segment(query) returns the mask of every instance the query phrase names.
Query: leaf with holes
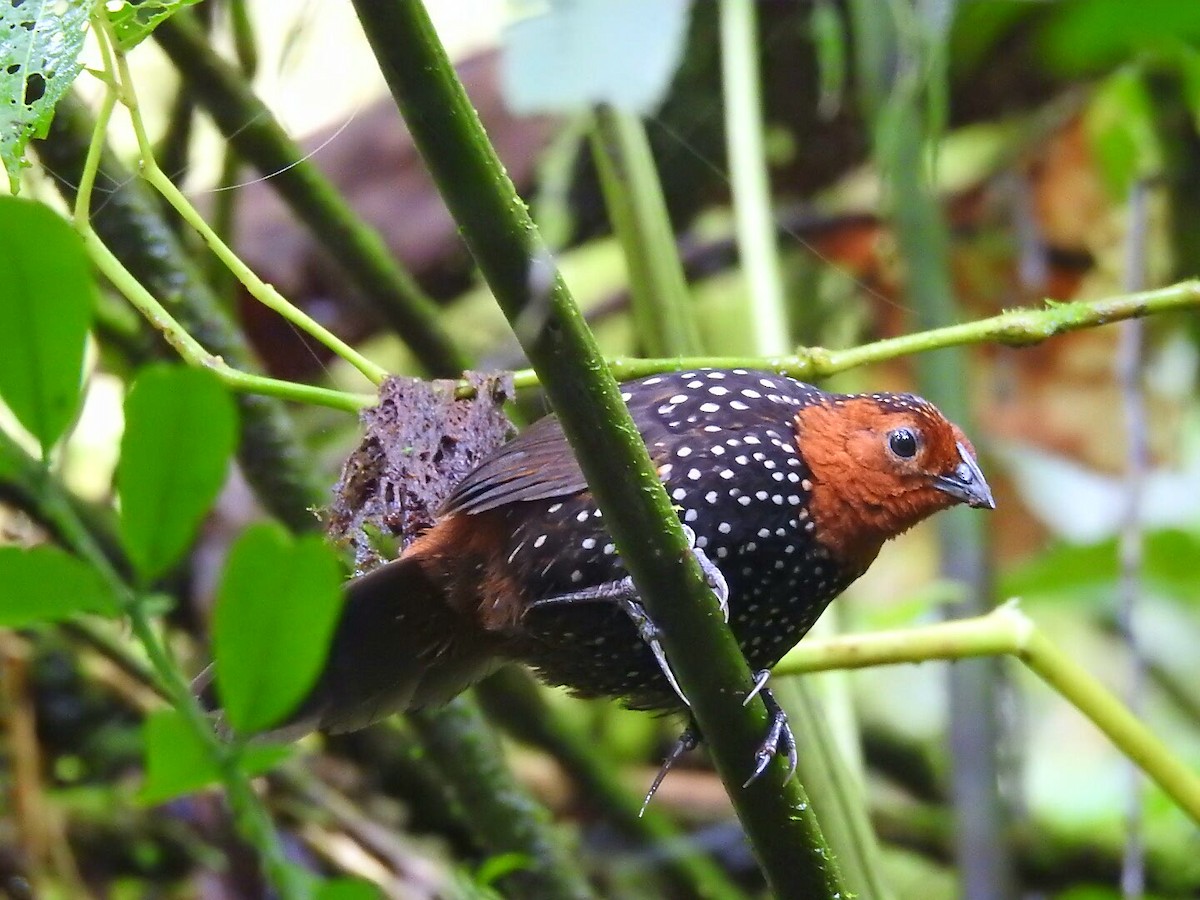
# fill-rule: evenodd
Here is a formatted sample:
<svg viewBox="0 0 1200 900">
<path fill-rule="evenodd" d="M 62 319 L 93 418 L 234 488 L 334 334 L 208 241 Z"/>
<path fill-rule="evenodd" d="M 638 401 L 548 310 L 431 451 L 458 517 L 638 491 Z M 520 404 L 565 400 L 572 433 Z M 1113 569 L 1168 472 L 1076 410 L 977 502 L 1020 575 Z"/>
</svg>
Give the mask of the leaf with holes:
<svg viewBox="0 0 1200 900">
<path fill-rule="evenodd" d="M 87 613 L 115 617 L 120 612 L 117 600 L 100 574 L 87 564 L 55 547 L 43 546 L 26 549 L 11 546 L 0 549 L 0 627 L 20 628 L 39 623 L 59 621 L 77 614 Z"/>
<path fill-rule="evenodd" d="M 213 502 L 225 478 L 236 440 L 237 414 L 230 396 L 211 374 L 201 370 L 163 364 L 147 368 L 138 376 L 125 401 L 125 427 L 116 477 L 121 504 L 120 532 L 126 549 L 143 584 L 149 584 L 177 561 L 193 538 L 200 521 Z"/>
<path fill-rule="evenodd" d="M 251 733 L 278 726 L 296 707 L 316 679 L 326 655 L 341 604 L 341 570 L 334 553 L 318 535 L 293 538 L 277 524 L 269 523 L 250 527 L 234 545 L 222 579 L 213 616 L 212 637 L 217 692 L 229 722 L 240 732 Z"/>
<path fill-rule="evenodd" d="M 201 0 L 141 0 L 137 2 L 126 1 L 119 4 L 108 4 L 107 11 L 119 47 L 123 50 L 129 50 L 148 37 L 157 26 L 181 9 L 194 5 Z"/>
<path fill-rule="evenodd" d="M 0 396 L 25 428 L 48 450 L 61 436 L 78 409 L 86 338 L 94 306 L 95 286 L 82 241 L 61 216 L 43 204 L 5 196 L 0 198 L 0 361 Z"/>
<path fill-rule="evenodd" d="M 83 67 L 80 57 L 88 24 L 92 0 L 8 0 L 0 3 L 0 157 L 8 173 L 12 192 L 18 192 L 20 170 L 25 164 L 24 153 L 29 139 L 46 135 L 57 103 L 66 93 Z"/>
</svg>

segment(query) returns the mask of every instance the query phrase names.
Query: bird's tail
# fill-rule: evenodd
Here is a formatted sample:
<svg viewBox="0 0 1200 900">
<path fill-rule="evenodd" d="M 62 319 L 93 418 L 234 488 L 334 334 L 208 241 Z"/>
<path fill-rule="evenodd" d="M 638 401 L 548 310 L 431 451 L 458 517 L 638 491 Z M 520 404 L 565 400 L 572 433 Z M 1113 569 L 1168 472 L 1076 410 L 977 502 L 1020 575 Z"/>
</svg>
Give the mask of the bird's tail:
<svg viewBox="0 0 1200 900">
<path fill-rule="evenodd" d="M 318 728 L 336 733 L 360 729 L 396 712 L 442 704 L 493 670 L 498 664 L 484 634 L 453 607 L 443 587 L 431 577 L 418 558 L 406 557 L 387 564 L 347 584 L 344 606 L 323 669 L 312 689 L 290 717 L 271 733 L 273 737 L 295 738 Z"/>
</svg>

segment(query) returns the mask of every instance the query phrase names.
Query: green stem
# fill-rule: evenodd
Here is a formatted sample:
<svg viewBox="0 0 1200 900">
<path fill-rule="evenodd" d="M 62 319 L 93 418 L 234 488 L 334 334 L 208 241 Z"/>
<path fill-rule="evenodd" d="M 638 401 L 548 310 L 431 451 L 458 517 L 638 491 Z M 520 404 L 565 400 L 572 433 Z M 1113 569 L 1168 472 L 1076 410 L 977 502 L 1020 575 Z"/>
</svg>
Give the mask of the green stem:
<svg viewBox="0 0 1200 900">
<path fill-rule="evenodd" d="M 222 383 L 234 390 L 334 408 L 349 412 L 355 412 L 378 401 L 374 395 L 358 395 L 305 384 L 271 378 L 237 370 L 229 366 L 223 359 L 208 352 L 125 267 L 90 226 L 85 225 L 80 232 L 86 249 L 95 266 L 164 337 L 188 364 L 210 369 Z"/>
<path fill-rule="evenodd" d="M 77 514 L 67 493 L 49 473 L 43 472 L 38 499 L 39 513 L 53 525 L 65 544 L 100 573 L 123 603 L 134 633 L 143 646 L 159 686 L 205 747 L 218 766 L 237 824 L 243 835 L 261 854 L 265 871 L 286 900 L 306 900 L 308 891 L 301 873 L 287 863 L 285 852 L 268 814 L 258 800 L 248 780 L 239 768 L 236 751 L 221 742 L 146 614 L 142 598 L 122 577 Z"/>
<path fill-rule="evenodd" d="M 816 380 L 855 368 L 948 347 L 991 343 L 1014 347 L 1031 346 L 1058 335 L 1150 315 L 1200 308 L 1200 280 L 1193 279 L 1162 288 L 1096 300 L 1062 303 L 1048 299 L 1046 309 L 1021 308 L 972 322 L 932 329 L 839 350 L 816 347 L 801 348 L 796 354 L 777 356 L 718 356 L 675 358 L 614 358 L 607 361 L 610 369 L 619 380 L 628 380 L 668 371 L 699 367 L 764 369 L 802 379 Z M 516 388 L 529 388 L 539 385 L 535 370 L 527 369 L 514 372 Z"/>
<path fill-rule="evenodd" d="M 141 115 L 136 91 L 125 54 L 116 46 L 106 19 L 97 30 L 101 44 L 109 44 L 110 54 L 105 55 L 116 64 L 107 74 L 115 80 L 123 104 L 127 109 L 139 148 L 142 175 L 202 237 L 214 254 L 256 299 L 311 336 L 357 369 L 376 386 L 388 376 L 386 370 L 369 360 L 289 302 L 272 286 L 262 281 L 229 247 L 157 164 Z"/>
<path fill-rule="evenodd" d="M 175 320 L 211 353 L 239 371 L 254 371 L 258 363 L 245 337 L 210 290 L 199 269 L 181 246 L 176 231 L 165 220 L 162 205 L 141 179 L 135 178 L 102 143 L 99 169 L 109 181 L 102 206 L 92 212 L 90 223 L 106 246 L 152 295 L 160 298 Z M 314 471 L 310 456 L 297 438 L 298 431 L 282 402 L 272 397 L 240 392 L 236 397 L 241 417 L 241 436 L 238 459 L 261 504 L 295 531 L 312 530 L 318 523 L 311 510 L 326 500 L 327 488 Z M 37 153 L 42 162 L 59 176 L 54 182 L 69 205 L 77 199 L 73 186 L 79 182 L 95 136 L 94 123 L 83 104 L 70 93 L 59 101 L 47 138 L 38 144 Z M 157 337 L 142 316 L 130 314 L 128 324 L 134 331 L 97 331 L 134 366 L 160 356 Z"/>
<path fill-rule="evenodd" d="M 748 289 L 747 298 L 756 354 L 784 353 L 791 346 L 766 157 L 759 59 L 760 53 L 756 0 L 720 0 L 720 29 L 726 139 L 740 263 Z M 812 799 L 832 848 L 837 853 L 848 887 L 855 894 L 881 900 L 890 894 L 879 866 L 879 849 L 868 816 L 860 753 L 856 753 L 861 743 L 846 678 L 829 675 L 825 679 L 776 683 L 775 697 L 788 714 L 796 738 L 809 752 L 802 753 L 797 772 Z M 831 608 L 824 613 L 810 638 L 838 632 L 838 608 Z"/>
<path fill-rule="evenodd" d="M 528 672 L 509 665 L 480 683 L 475 690 L 486 713 L 513 737 L 543 750 L 557 759 L 587 799 L 589 807 L 597 807 L 629 841 L 659 854 L 671 895 L 702 897 L 708 900 L 741 900 L 745 896 L 729 879 L 725 872 L 653 805 L 643 811 L 641 798 L 633 795 L 619 777 L 619 771 L 583 727 L 550 709 L 538 684 Z"/>
<path fill-rule="evenodd" d="M 1118 698 L 1068 655 L 1057 648 L 1015 604 L 1009 603 L 984 616 L 913 629 L 892 630 L 861 635 L 845 635 L 822 641 L 803 642 L 787 654 L 775 669 L 777 674 L 792 674 L 936 660 L 1011 655 L 1016 656 L 1097 725 L 1121 751 L 1161 787 L 1190 818 L 1200 825 L 1200 776 L 1179 760 Z"/>
<path fill-rule="evenodd" d="M 488 140 L 421 3 L 415 0 L 386 3 L 355 0 L 356 11 L 410 131 L 484 276 L 540 376 L 648 612 L 663 629 L 665 648 L 772 888 L 778 897 L 833 898 L 846 892 L 805 795 L 796 780 L 784 784 L 786 765 L 778 761 L 750 788 L 741 788 L 767 725 L 766 710 L 759 699 L 743 707 L 740 699 L 751 686 L 750 672 L 733 636 L 723 623 L 670 502 L 589 329 L 541 243 L 535 227 Z"/>
<path fill-rule="evenodd" d="M 604 106 L 595 111 L 591 137 L 592 151 L 613 230 L 621 244 L 629 273 L 631 305 L 639 333 L 640 348 L 656 355 L 682 355 L 698 353 L 701 348 L 699 331 L 692 312 L 686 280 L 674 238 L 664 196 L 643 124 L 635 115 Z"/>
<path fill-rule="evenodd" d="M 759 67 L 756 0 L 720 0 L 720 30 L 726 140 L 740 262 L 748 283 L 750 309 L 756 350 L 766 354 L 783 352 L 789 343 L 783 287 L 781 283 L 764 139 Z"/>
<path fill-rule="evenodd" d="M 587 900 L 594 896 L 580 870 L 567 857 L 554 831 L 546 810 L 534 801 L 506 767 L 503 751 L 475 705 L 460 696 L 436 712 L 418 711 L 409 714 L 408 719 L 428 754 L 428 761 L 440 772 L 442 785 L 462 821 L 487 856 L 518 854 L 523 862 L 501 881 L 506 895 L 551 900 Z"/>
<path fill-rule="evenodd" d="M 470 361 L 441 323 L 438 308 L 394 258 L 383 238 L 355 214 L 341 195 L 287 135 L 267 107 L 251 91 L 240 71 L 215 56 L 193 15 L 184 9 L 156 29 L 155 37 L 181 73 L 198 100 L 242 158 L 254 165 L 278 192 L 384 320 L 408 343 L 417 359 L 433 375 L 454 376 L 470 366 Z"/>
</svg>

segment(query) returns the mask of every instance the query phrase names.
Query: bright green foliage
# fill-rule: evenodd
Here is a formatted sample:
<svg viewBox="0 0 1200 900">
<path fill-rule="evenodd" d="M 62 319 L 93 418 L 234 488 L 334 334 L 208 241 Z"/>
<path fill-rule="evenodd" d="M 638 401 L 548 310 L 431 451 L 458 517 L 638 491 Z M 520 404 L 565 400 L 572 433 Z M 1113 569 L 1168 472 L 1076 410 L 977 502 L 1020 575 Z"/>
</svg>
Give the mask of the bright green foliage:
<svg viewBox="0 0 1200 900">
<path fill-rule="evenodd" d="M 1004 576 L 999 593 L 1003 596 L 1083 595 L 1094 599 L 1098 593 L 1117 584 L 1120 574 L 1118 543 L 1115 538 L 1097 543 L 1082 545 L 1062 544 L 1052 548 Z M 1200 558 L 1200 533 L 1175 529 L 1145 532 L 1142 577 L 1147 586 L 1165 595 L 1192 602 L 1200 601 L 1200 583 L 1196 579 L 1195 561 Z"/>
<path fill-rule="evenodd" d="M 6 0 L 0 4 L 0 157 L 9 175 L 11 191 L 16 194 L 27 142 L 32 138 L 46 135 L 56 104 L 66 93 L 83 67 L 79 58 L 87 29 L 91 0 Z"/>
<path fill-rule="evenodd" d="M 22 424 L 42 445 L 44 454 L 60 438 L 78 409 L 85 344 L 94 304 L 95 287 L 82 243 L 64 219 L 44 204 L 0 196 L 0 360 L 0 396 Z"/>
<path fill-rule="evenodd" d="M 127 0 L 118 9 L 108 9 L 109 20 L 112 24 L 118 47 L 123 50 L 131 49 L 151 34 L 156 27 L 180 9 L 194 5 L 201 0 L 144 0 L 134 3 Z"/>
<path fill-rule="evenodd" d="M 15 628 L 43 622 L 60 621 L 82 612 L 116 617 L 120 612 L 118 602 L 98 571 L 54 546 L 41 546 L 30 549 L 7 546 L 0 548 L 0 626 Z"/>
<path fill-rule="evenodd" d="M 121 501 L 120 528 L 125 547 L 143 584 L 148 584 L 177 562 L 191 541 L 201 519 L 211 505 L 226 476 L 237 435 L 237 414 L 231 398 L 215 378 L 205 371 L 160 364 L 142 371 L 125 401 L 126 422 L 116 479 Z"/>
<path fill-rule="evenodd" d="M 216 783 L 221 777 L 217 762 L 210 749 L 180 713 L 172 709 L 160 709 L 148 717 L 143 729 L 143 738 L 146 761 L 146 777 L 138 796 L 139 801 L 147 805 L 158 804 Z M 256 775 L 269 770 L 290 754 L 290 748 L 277 746 L 255 746 L 244 749 L 238 765 L 246 775 Z"/>
<path fill-rule="evenodd" d="M 344 878 L 327 881 L 321 884 L 316 893 L 316 900 L 378 900 L 383 896 L 377 886 L 366 881 L 355 879 Z"/>
<path fill-rule="evenodd" d="M 1136 67 L 1125 67 L 1115 72 L 1101 83 L 1088 108 L 1085 122 L 1087 134 L 1103 180 L 1114 200 L 1123 202 L 1136 181 L 1153 177 L 1160 172 L 1163 164 L 1163 153 L 1156 127 L 1156 117 L 1153 99 L 1141 73 Z"/>
<path fill-rule="evenodd" d="M 222 581 L 213 618 L 213 645 L 217 691 L 230 723 L 241 732 L 250 733 L 275 726 L 294 709 L 316 679 L 325 658 L 340 606 L 341 570 L 334 553 L 318 535 L 293 538 L 278 525 L 267 523 L 248 528 L 233 547 Z"/>
<path fill-rule="evenodd" d="M 1140 0 L 1135 4 L 1125 0 L 1089 0 L 1084 2 L 1054 4 L 1048 21 L 1041 32 L 1039 43 L 1044 63 L 1053 71 L 1069 76 L 1101 72 L 1147 52 L 1154 53 L 1178 41 L 1194 43 L 1200 39 L 1200 3 L 1175 0 Z"/>
</svg>

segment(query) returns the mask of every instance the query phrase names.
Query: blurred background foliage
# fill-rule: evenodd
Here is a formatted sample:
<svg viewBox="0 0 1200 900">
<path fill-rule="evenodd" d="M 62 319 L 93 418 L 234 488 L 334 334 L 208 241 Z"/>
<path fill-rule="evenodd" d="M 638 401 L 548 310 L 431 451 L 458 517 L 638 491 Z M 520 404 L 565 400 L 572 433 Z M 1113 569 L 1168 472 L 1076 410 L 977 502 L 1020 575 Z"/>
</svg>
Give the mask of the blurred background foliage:
<svg viewBox="0 0 1200 900">
<path fill-rule="evenodd" d="M 923 265 L 941 266 L 959 322 L 1030 304 L 1121 294 L 1134 266 L 1148 287 L 1200 272 L 1200 5 L 1176 0 L 1021 2 L 1003 0 L 759 3 L 758 44 L 771 192 L 788 307 L 788 344 L 844 347 L 935 325 L 938 313 L 906 286 Z M 973 347 L 950 391 L 963 394 L 998 503 L 984 538 L 993 602 L 1012 597 L 1085 667 L 1124 694 L 1137 655 L 1147 674 L 1135 704 L 1166 744 L 1197 767 L 1200 763 L 1200 408 L 1197 402 L 1198 318 L 1180 314 L 1146 322 L 1137 381 L 1150 446 L 1137 523 L 1130 523 L 1125 394 L 1118 376 L 1118 329 L 1091 329 L 1027 348 Z M 592 9 L 586 39 L 552 53 L 521 29 L 527 3 L 429 3 L 485 125 L 609 354 L 640 353 L 622 254 L 611 235 L 580 107 L 599 88 L 641 96 L 659 68 L 666 95 L 647 101 L 646 126 L 707 352 L 729 355 L 754 351 L 731 211 L 716 2 L 668 3 L 630 28 L 634 3 Z M 0 816 L 0 888 L 16 896 L 31 867 L 62 873 L 45 896 L 255 897 L 252 857 L 233 838 L 219 801 L 208 793 L 150 808 L 139 804 L 141 720 L 151 698 L 136 676 L 66 631 L 0 631 L 5 745 L 0 785 L 13 798 L 33 761 L 43 794 L 40 842 L 17 815 Z M 348 4 L 313 1 L 293 7 L 208 0 L 199 6 L 216 52 L 234 61 L 331 181 L 441 306 L 441 320 L 482 369 L 521 367 L 520 351 L 470 261 L 384 89 Z M 395 897 L 478 895 L 522 860 L 486 855 L 439 796 L 397 726 L 379 726 L 359 735 L 307 742 L 271 792 L 290 852 L 309 866 L 366 877 Z M 1082 716 L 1009 664 L 997 696 L 1001 743 L 994 801 L 1004 808 L 1003 852 L 1022 894 L 1079 898 L 1118 896 L 1131 792 L 1126 764 Z M 291 300 L 396 373 L 421 371 L 410 349 L 378 320 L 339 265 L 274 192 L 272 180 L 245 168 L 196 107 L 192 87 L 150 42 L 132 57 L 165 169 L 230 231 L 241 257 Z M 859 728 L 868 800 L 892 897 L 1005 896 L 1008 887 L 960 881 L 946 729 L 945 664 L 851 673 L 849 701 Z M 520 779 L 570 833 L 574 856 L 604 897 L 687 896 L 663 870 L 673 847 L 634 841 L 572 766 L 523 733 L 511 684 L 482 691 L 489 714 L 509 732 L 504 751 Z M 60 464 L 64 480 L 89 504 L 111 504 L 124 385 L 134 369 L 165 351 L 109 296 L 101 301 L 87 402 Z M 941 576 L 936 529 L 927 526 L 897 540 L 839 603 L 842 630 L 863 631 L 931 622 L 962 589 Z M 233 535 L 264 513 L 235 472 L 187 561 L 162 587 L 178 599 L 167 619 L 176 648 L 199 669 L 218 569 Z M 686 845 L 713 856 L 736 886 L 755 896 L 762 888 L 719 781 L 697 753 L 660 790 L 655 807 L 680 825 Z M 543 691 L 555 715 L 585 736 L 636 795 L 673 737 L 675 724 Z M 216 275 L 213 280 L 269 372 L 361 390 L 357 376 Z M 1157 897 L 1200 893 L 1200 831 L 1152 788 L 1139 797 L 1146 886 Z M 350 416 L 302 407 L 294 418 L 327 484 L 359 434 Z M 944 256 L 914 260 L 901 200 L 927 183 Z M 1120 544 L 1130 527 L 1144 534 L 1133 652 L 1122 624 Z M 920 378 L 911 359 L 837 375 L 827 386 L 840 390 L 916 389 Z M 35 544 L 46 537 L 9 486 L 0 514 L 4 542 Z M 25 180 L 30 196 L 55 202 L 54 134 Z M 920 131 L 914 168 L 901 155 L 913 123 Z M 206 272 L 214 268 L 197 240 L 183 241 Z M 116 129 L 111 140 L 127 156 L 130 142 Z M 620 61 L 598 71 L 588 54 Z"/>
</svg>

